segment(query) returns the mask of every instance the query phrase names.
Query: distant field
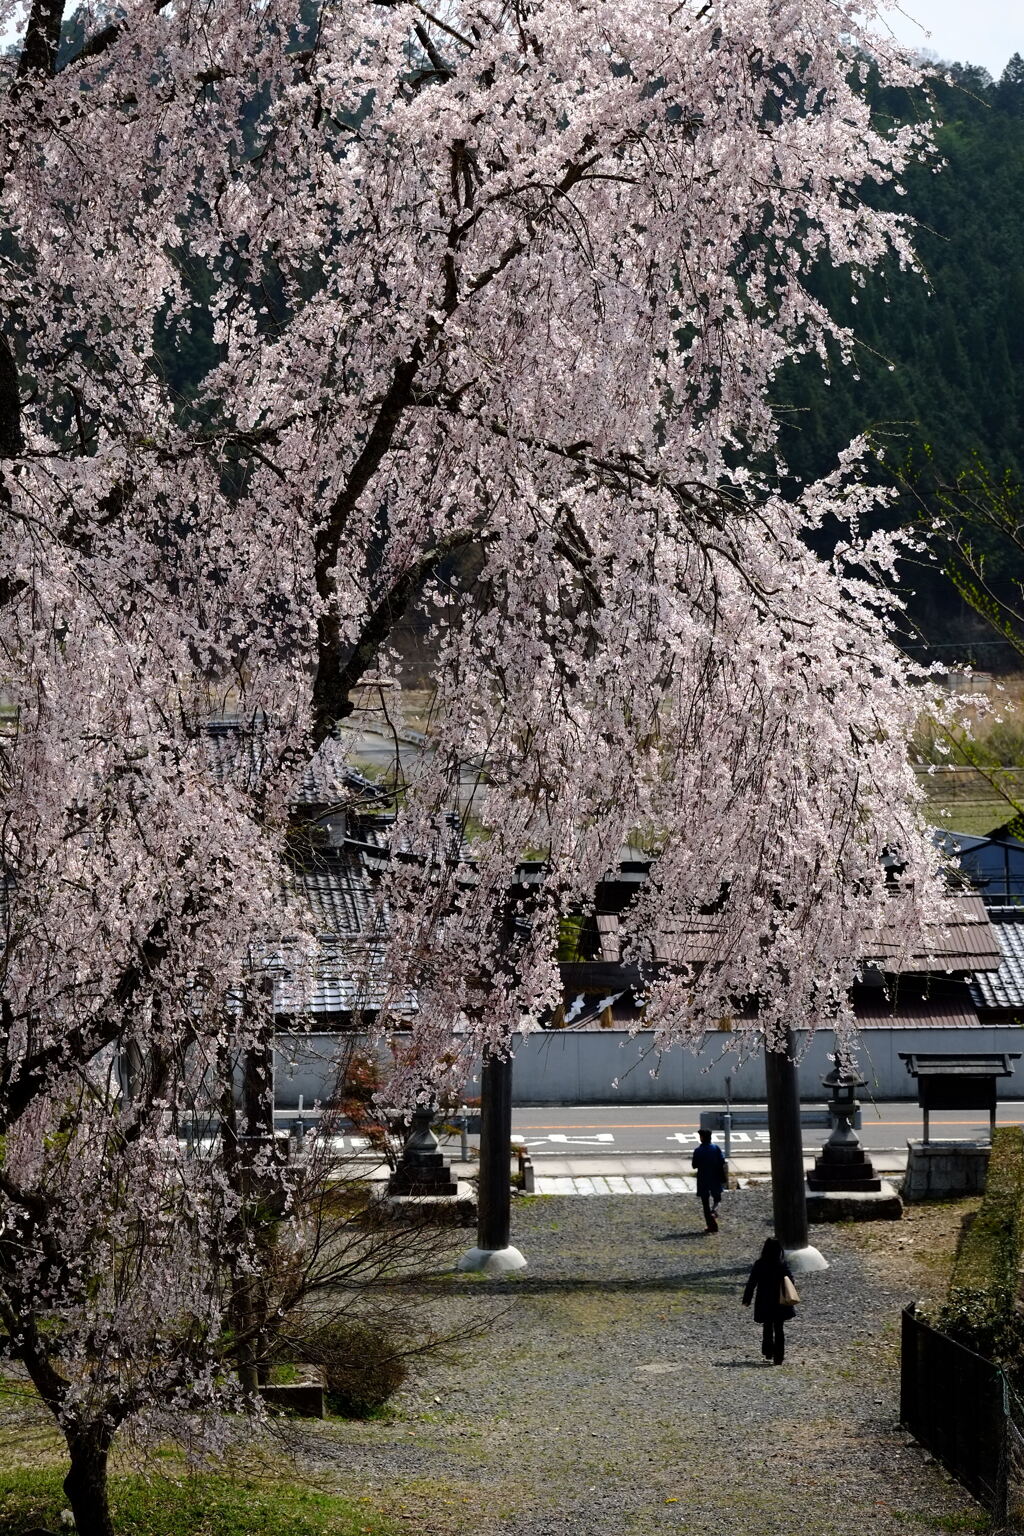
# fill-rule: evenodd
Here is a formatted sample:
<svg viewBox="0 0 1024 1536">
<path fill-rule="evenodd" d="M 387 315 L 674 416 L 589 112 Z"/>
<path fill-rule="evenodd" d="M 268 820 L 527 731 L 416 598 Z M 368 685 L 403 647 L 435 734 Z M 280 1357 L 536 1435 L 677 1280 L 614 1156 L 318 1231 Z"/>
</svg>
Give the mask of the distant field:
<svg viewBox="0 0 1024 1536">
<path fill-rule="evenodd" d="M 982 682 L 988 705 L 966 709 L 973 736 L 969 745 L 958 745 L 923 716 L 914 743 L 914 755 L 920 764 L 918 771 L 928 799 L 930 816 L 936 825 L 976 835 L 988 833 L 1007 822 L 1014 813 L 1012 804 L 994 788 L 993 780 L 1024 805 L 1024 674 Z M 434 693 L 427 689 L 399 689 L 388 683 L 382 688 L 371 684 L 362 692 L 348 726 L 353 728 L 431 734 Z M 990 769 L 975 768 L 968 759 L 976 754 Z M 374 778 L 382 769 L 368 762 L 365 766 Z"/>
<path fill-rule="evenodd" d="M 987 834 L 1008 821 L 1013 814 L 1013 809 L 1005 799 L 993 793 L 981 776 L 970 772 L 957 776 L 958 782 L 952 785 L 946 775 L 936 775 L 925 780 L 930 816 L 935 824 L 952 830 L 978 835 Z M 1020 795 L 1024 797 L 1024 768 L 1017 779 Z"/>
<path fill-rule="evenodd" d="M 937 824 L 973 834 L 985 834 L 1006 823 L 1014 815 L 1013 799 L 1024 805 L 1024 675 L 1012 675 L 997 679 L 977 679 L 985 701 L 965 709 L 970 734 L 964 731 L 945 732 L 924 715 L 915 734 L 914 755 L 919 764 L 920 776 Z"/>
</svg>

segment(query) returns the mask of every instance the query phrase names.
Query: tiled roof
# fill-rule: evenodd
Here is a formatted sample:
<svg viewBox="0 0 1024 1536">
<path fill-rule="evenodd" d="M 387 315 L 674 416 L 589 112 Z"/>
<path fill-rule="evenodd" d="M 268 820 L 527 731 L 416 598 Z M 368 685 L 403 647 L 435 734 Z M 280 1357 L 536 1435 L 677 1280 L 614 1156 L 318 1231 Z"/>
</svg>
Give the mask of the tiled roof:
<svg viewBox="0 0 1024 1536">
<path fill-rule="evenodd" d="M 335 941 L 324 938 L 312 963 L 304 965 L 285 952 L 268 958 L 268 964 L 275 972 L 273 994 L 275 1015 L 291 1019 L 322 1019 L 326 1015 L 349 1015 L 364 1012 L 374 1013 L 386 1004 L 400 1014 L 409 1015 L 416 1011 L 415 996 L 407 991 L 395 997 L 389 989 L 382 946 L 358 940 Z"/>
<path fill-rule="evenodd" d="M 273 738 L 261 727 L 233 721 L 212 723 L 207 732 L 208 752 L 214 774 L 222 783 L 230 779 L 249 791 L 258 788 L 270 761 Z M 319 748 L 301 774 L 291 799 L 295 807 L 343 806 L 357 797 L 380 796 L 375 785 L 347 763 L 343 742 L 329 737 Z"/>
<path fill-rule="evenodd" d="M 366 934 L 371 902 L 371 887 L 367 875 L 355 861 L 333 859 L 314 870 L 302 871 L 292 877 L 290 883 L 295 891 L 307 900 L 322 934 L 339 937 Z"/>
<path fill-rule="evenodd" d="M 1024 1009 L 1024 909 L 1017 907 L 989 907 L 988 912 L 1001 951 L 1001 964 L 997 972 L 976 974 L 970 989 L 973 999 L 979 1007 L 990 1009 Z"/>
</svg>

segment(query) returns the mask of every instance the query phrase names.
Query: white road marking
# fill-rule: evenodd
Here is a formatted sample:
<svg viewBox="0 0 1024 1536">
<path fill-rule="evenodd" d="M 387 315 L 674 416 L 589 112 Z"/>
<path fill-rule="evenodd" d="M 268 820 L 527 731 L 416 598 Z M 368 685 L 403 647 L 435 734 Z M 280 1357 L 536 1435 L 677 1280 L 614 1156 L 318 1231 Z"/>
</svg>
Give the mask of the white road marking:
<svg viewBox="0 0 1024 1536">
<path fill-rule="evenodd" d="M 676 1176 L 650 1176 L 646 1178 L 638 1175 L 623 1176 L 615 1175 L 583 1177 L 549 1176 L 536 1177 L 535 1192 L 540 1195 L 580 1196 L 636 1194 L 651 1195 L 692 1195 L 695 1190 L 695 1180 Z"/>
</svg>

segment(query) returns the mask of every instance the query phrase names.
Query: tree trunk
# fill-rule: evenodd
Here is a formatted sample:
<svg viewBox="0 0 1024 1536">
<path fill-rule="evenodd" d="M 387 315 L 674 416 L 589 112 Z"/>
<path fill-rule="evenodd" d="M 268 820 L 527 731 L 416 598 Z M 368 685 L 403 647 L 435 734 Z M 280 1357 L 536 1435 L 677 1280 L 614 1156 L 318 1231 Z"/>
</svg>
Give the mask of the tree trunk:
<svg viewBox="0 0 1024 1536">
<path fill-rule="evenodd" d="M 115 1536 L 108 1500 L 107 1471 L 108 1455 L 113 1432 L 105 1426 L 92 1425 L 79 1430 L 67 1429 L 65 1434 L 70 1456 L 70 1469 L 62 1486 L 74 1516 L 77 1536 Z"/>
</svg>

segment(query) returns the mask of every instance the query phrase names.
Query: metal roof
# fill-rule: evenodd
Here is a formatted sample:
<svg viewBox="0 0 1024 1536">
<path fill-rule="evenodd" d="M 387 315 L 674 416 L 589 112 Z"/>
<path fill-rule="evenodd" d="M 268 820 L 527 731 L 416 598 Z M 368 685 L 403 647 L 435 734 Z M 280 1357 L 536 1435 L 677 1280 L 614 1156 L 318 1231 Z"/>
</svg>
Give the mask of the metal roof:
<svg viewBox="0 0 1024 1536">
<path fill-rule="evenodd" d="M 644 937 L 643 946 L 649 957 L 656 963 L 680 966 L 707 963 L 715 960 L 723 927 L 719 918 L 697 914 L 691 917 L 659 919 L 652 935 Z M 622 936 L 621 921 L 618 914 L 598 914 L 596 919 L 602 962 L 614 964 L 622 959 Z"/>
<path fill-rule="evenodd" d="M 930 972 L 999 970 L 1003 956 L 989 922 L 985 903 L 975 894 L 951 898 L 945 923 L 934 928 L 934 947 L 904 955 L 895 942 L 883 939 L 878 949 L 863 958 L 883 971 L 898 969 L 900 974 L 926 974 Z M 719 917 L 696 914 L 686 918 L 660 918 L 650 943 L 653 961 L 678 966 L 713 962 L 719 953 L 719 939 L 728 931 Z M 620 960 L 622 952 L 621 926 L 618 914 L 598 914 L 597 921 L 601 960 L 609 964 Z"/>
<path fill-rule="evenodd" d="M 855 1001 L 854 1010 L 858 1026 L 861 1030 L 906 1028 L 977 1028 L 981 1022 L 975 1008 L 969 999 L 929 999 L 887 1000 L 880 997 L 877 1002 L 871 1000 Z"/>
<path fill-rule="evenodd" d="M 934 828 L 931 832 L 932 841 L 946 854 L 955 857 L 962 853 L 987 844 L 990 840 L 987 836 L 983 836 L 958 832 L 952 829 Z"/>
<path fill-rule="evenodd" d="M 934 937 L 927 950 L 917 949 L 906 955 L 894 940 L 883 939 L 877 950 L 864 955 L 863 959 L 884 971 L 902 974 L 923 974 L 935 972 L 976 972 L 997 971 L 1002 963 L 1002 953 L 991 925 L 984 901 L 978 895 L 955 895 L 946 905 L 946 915 L 940 924 L 928 926 Z M 897 893 L 892 899 L 901 900 Z"/>
<path fill-rule="evenodd" d="M 1001 963 L 997 971 L 977 974 L 970 986 L 971 995 L 977 1006 L 986 1009 L 1024 1009 L 1024 908 L 1017 907 L 988 907 L 988 914 L 1000 949 Z"/>
</svg>

